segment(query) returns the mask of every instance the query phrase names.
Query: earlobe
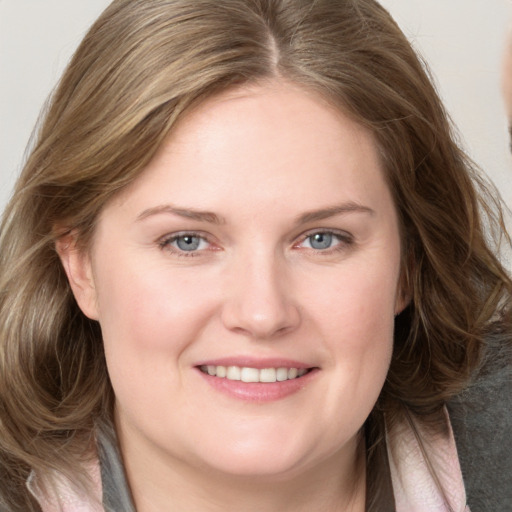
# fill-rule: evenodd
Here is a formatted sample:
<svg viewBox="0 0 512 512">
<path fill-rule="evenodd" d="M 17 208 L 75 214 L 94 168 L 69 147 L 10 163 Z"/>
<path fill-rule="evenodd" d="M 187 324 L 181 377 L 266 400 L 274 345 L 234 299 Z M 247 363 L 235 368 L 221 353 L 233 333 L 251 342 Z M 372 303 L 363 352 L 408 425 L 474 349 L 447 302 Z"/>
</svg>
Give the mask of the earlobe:
<svg viewBox="0 0 512 512">
<path fill-rule="evenodd" d="M 91 319 L 98 320 L 98 311 L 96 297 L 96 293 L 90 257 L 87 252 L 77 247 L 76 240 L 76 233 L 72 232 L 58 238 L 55 243 L 57 252 L 61 261 L 74 296 L 80 308 L 85 315 Z"/>
<path fill-rule="evenodd" d="M 402 266 L 398 283 L 396 295 L 395 306 L 395 316 L 399 315 L 412 301 L 413 294 L 411 280 L 413 262 L 411 257 L 408 262 L 408 266 Z"/>
<path fill-rule="evenodd" d="M 398 291 L 396 300 L 395 305 L 395 316 L 398 316 L 409 305 L 412 299 L 410 294 L 405 292 L 403 289 L 399 289 Z"/>
</svg>

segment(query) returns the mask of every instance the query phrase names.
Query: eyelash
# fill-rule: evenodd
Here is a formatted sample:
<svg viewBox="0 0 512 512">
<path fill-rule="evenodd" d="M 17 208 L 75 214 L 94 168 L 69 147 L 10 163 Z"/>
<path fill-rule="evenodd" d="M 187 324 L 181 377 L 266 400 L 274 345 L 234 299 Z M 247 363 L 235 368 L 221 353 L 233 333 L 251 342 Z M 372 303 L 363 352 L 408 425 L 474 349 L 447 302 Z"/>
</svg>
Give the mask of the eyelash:
<svg viewBox="0 0 512 512">
<path fill-rule="evenodd" d="M 317 229 L 301 236 L 298 242 L 294 243 L 293 248 L 299 248 L 307 240 L 316 235 L 325 235 L 338 239 L 338 243 L 332 247 L 321 249 L 316 249 L 312 247 L 304 248 L 305 250 L 312 251 L 316 254 L 327 255 L 345 250 L 354 244 L 353 236 L 346 232 L 326 229 L 322 230 Z M 200 232 L 179 232 L 162 238 L 158 242 L 159 247 L 163 250 L 167 250 L 175 255 L 179 257 L 198 257 L 206 250 L 216 250 L 214 249 L 203 249 L 188 251 L 182 250 L 178 248 L 172 247 L 173 243 L 182 238 L 189 237 L 199 238 L 201 242 L 205 242 L 212 244 L 208 237 L 204 234 Z"/>
<path fill-rule="evenodd" d="M 306 241 L 316 235 L 326 235 L 338 239 L 338 243 L 331 247 L 322 250 L 309 247 L 304 249 L 315 252 L 315 254 L 326 255 L 347 250 L 354 242 L 353 236 L 348 233 L 343 231 L 324 229 L 318 229 L 305 233 L 298 242 L 294 244 L 294 247 L 298 247 Z"/>
<path fill-rule="evenodd" d="M 167 250 L 175 255 L 179 257 L 195 257 L 199 256 L 204 250 L 185 251 L 178 248 L 172 247 L 173 243 L 182 238 L 189 237 L 198 238 L 202 241 L 205 241 L 209 244 L 213 243 L 209 239 L 205 234 L 198 232 L 179 232 L 168 236 L 166 236 L 159 240 L 158 245 L 163 250 Z"/>
</svg>

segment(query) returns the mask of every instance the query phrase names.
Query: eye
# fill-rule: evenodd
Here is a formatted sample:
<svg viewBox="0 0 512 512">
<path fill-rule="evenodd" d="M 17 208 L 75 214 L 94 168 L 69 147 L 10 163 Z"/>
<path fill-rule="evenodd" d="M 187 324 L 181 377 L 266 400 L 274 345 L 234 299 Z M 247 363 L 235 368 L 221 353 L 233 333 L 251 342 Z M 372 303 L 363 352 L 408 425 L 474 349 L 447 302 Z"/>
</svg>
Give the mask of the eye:
<svg viewBox="0 0 512 512">
<path fill-rule="evenodd" d="M 322 250 L 330 248 L 335 238 L 332 233 L 316 233 L 309 236 L 305 240 L 309 242 L 310 247 L 317 250 Z"/>
<path fill-rule="evenodd" d="M 209 248 L 211 244 L 205 237 L 195 233 L 177 233 L 160 241 L 159 245 L 163 248 L 168 249 L 176 253 L 193 253 L 205 250 Z"/>
<path fill-rule="evenodd" d="M 337 233 L 330 231 L 319 231 L 306 235 L 297 246 L 318 251 L 324 251 L 340 249 L 352 243 L 352 237 L 345 233 Z"/>
</svg>

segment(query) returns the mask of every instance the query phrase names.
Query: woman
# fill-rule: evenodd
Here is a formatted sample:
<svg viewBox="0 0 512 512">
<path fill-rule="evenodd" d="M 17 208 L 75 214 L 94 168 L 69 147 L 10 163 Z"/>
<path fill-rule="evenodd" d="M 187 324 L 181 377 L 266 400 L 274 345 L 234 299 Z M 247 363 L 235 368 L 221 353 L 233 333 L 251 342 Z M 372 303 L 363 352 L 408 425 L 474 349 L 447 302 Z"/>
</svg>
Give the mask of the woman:
<svg viewBox="0 0 512 512">
<path fill-rule="evenodd" d="M 465 388 L 486 357 L 488 336 L 510 326 L 511 281 L 489 246 L 483 224 L 499 229 L 500 215 L 469 162 L 454 142 L 446 115 L 421 63 L 387 12 L 372 0 L 309 1 L 297 0 L 134 0 L 113 2 L 94 25 L 78 49 L 48 107 L 35 144 L 3 219 L 1 247 L 1 492 L 4 510 L 21 510 L 281 510 L 466 510 L 466 496 L 445 403 Z"/>
</svg>

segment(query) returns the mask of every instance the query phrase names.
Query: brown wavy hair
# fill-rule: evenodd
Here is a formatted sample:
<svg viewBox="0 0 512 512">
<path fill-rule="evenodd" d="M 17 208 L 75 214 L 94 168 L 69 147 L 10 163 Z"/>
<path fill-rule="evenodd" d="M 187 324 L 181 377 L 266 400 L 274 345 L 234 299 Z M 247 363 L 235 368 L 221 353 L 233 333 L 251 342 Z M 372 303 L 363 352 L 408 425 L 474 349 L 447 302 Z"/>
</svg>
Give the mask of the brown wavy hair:
<svg viewBox="0 0 512 512">
<path fill-rule="evenodd" d="M 31 468 L 43 473 L 55 468 L 81 480 L 80 465 L 89 455 L 96 422 L 110 420 L 114 399 L 105 364 L 99 325 L 82 314 L 72 295 L 54 245 L 57 239 L 74 229 L 81 247 L 87 249 L 98 215 L 109 200 L 139 176 L 177 120 L 199 102 L 229 88 L 280 77 L 317 93 L 374 133 L 401 222 L 403 290 L 412 300 L 396 321 L 394 352 L 387 380 L 367 426 L 370 510 L 379 497 L 379 476 L 387 465 L 382 447 L 384 416 L 390 422 L 405 410 L 425 419 L 466 386 L 484 356 L 486 339 L 500 321 L 501 329 L 510 333 L 511 280 L 495 255 L 497 239 L 504 231 L 499 201 L 491 197 L 474 167 L 457 144 L 448 119 L 424 65 L 388 13 L 373 0 L 116 0 L 107 8 L 82 41 L 47 106 L 31 152 L 3 216 L 0 239 L 0 494 L 11 511 L 39 510 L 24 486 Z"/>
</svg>

